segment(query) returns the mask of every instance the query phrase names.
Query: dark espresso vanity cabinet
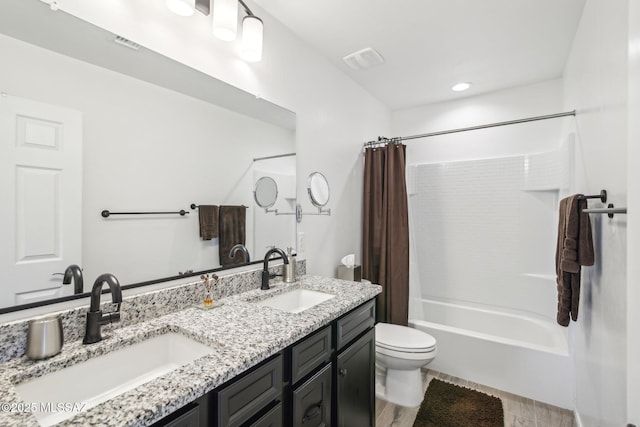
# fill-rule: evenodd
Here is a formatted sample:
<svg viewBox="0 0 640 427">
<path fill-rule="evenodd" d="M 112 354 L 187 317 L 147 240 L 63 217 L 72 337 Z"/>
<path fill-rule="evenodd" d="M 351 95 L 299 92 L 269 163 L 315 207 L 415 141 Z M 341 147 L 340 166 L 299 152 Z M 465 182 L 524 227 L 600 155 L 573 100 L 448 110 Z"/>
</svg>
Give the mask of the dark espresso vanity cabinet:
<svg viewBox="0 0 640 427">
<path fill-rule="evenodd" d="M 336 352 L 334 358 L 334 400 L 335 404 L 334 423 L 335 427 L 347 427 L 354 426 L 375 427 L 375 332 L 374 328 L 375 318 L 375 301 L 371 300 L 353 310 L 346 315 L 333 322 L 336 332 Z"/>
<path fill-rule="evenodd" d="M 375 307 L 374 300 L 370 300 L 271 357 L 155 424 L 154 426 L 187 427 L 213 426 L 220 427 L 375 427 L 375 421 Z"/>
<path fill-rule="evenodd" d="M 291 404 L 290 417 L 285 419 L 284 426 L 289 427 L 326 427 L 330 426 L 359 427 L 375 427 L 375 336 L 374 332 L 375 314 L 374 300 L 370 300 L 285 350 L 288 357 L 291 377 L 288 393 Z"/>
</svg>

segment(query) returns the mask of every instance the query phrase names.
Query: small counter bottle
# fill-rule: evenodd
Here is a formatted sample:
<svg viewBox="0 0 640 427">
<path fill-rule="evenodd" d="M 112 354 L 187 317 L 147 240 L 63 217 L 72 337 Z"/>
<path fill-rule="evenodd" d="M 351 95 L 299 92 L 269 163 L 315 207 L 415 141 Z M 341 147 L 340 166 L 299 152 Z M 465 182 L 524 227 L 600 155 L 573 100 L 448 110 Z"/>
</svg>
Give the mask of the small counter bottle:
<svg viewBox="0 0 640 427">
<path fill-rule="evenodd" d="M 284 270 L 283 281 L 287 283 L 291 283 L 296 281 L 296 258 L 293 252 L 293 247 L 287 247 L 286 253 L 287 251 L 288 264 L 283 265 Z"/>
</svg>

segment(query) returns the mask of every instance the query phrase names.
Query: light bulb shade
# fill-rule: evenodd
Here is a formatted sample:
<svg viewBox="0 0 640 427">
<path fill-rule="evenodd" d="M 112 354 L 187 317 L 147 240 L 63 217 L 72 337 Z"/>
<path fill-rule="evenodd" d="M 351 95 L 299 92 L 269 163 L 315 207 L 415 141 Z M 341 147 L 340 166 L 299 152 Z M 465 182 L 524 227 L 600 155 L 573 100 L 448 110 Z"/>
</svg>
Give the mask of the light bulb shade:
<svg viewBox="0 0 640 427">
<path fill-rule="evenodd" d="M 195 9 L 195 0 L 166 0 L 166 5 L 168 9 L 177 14 L 181 16 L 193 16 Z"/>
<path fill-rule="evenodd" d="M 249 62 L 258 62 L 262 60 L 263 37 L 263 23 L 261 19 L 255 16 L 244 16 L 242 30 L 243 31 L 242 38 L 242 50 L 241 52 L 244 59 Z"/>
<path fill-rule="evenodd" d="M 236 38 L 238 17 L 238 0 L 213 0 L 213 33 L 215 37 L 225 41 L 232 41 Z"/>
</svg>

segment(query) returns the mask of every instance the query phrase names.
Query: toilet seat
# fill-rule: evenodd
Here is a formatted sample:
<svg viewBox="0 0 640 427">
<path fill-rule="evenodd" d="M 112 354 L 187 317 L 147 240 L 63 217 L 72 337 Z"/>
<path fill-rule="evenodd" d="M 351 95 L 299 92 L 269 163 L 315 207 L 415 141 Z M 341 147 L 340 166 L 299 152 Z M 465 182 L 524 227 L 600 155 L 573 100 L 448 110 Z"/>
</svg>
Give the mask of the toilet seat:
<svg viewBox="0 0 640 427">
<path fill-rule="evenodd" d="M 435 358 L 436 353 L 436 349 L 434 347 L 432 350 L 423 352 L 409 352 L 401 350 L 393 350 L 382 347 L 376 346 L 376 354 L 377 354 L 404 360 L 420 360 L 424 361 L 429 360 Z"/>
<path fill-rule="evenodd" d="M 383 323 L 379 323 L 375 326 L 376 350 L 388 355 L 396 354 L 415 353 L 424 356 L 424 354 L 434 352 L 436 348 L 436 340 L 431 335 L 413 328 L 397 325 Z M 399 354 L 397 357 L 406 357 Z"/>
</svg>

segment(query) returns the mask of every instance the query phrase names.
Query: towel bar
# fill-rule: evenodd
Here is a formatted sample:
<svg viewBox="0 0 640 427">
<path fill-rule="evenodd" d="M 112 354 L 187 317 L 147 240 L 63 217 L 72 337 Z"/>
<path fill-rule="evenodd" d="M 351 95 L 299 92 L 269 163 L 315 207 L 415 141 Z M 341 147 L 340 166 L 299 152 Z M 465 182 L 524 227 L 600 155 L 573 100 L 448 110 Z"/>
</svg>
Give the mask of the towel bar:
<svg viewBox="0 0 640 427">
<path fill-rule="evenodd" d="M 607 208 L 593 208 L 583 209 L 582 212 L 587 213 L 597 213 L 604 214 L 604 213 L 608 214 L 608 218 L 613 218 L 615 213 L 621 214 L 625 214 L 627 213 L 627 209 L 626 207 L 620 208 L 615 208 L 613 204 L 608 204 Z"/>
<path fill-rule="evenodd" d="M 194 210 L 200 207 L 198 206 L 200 205 L 197 205 L 193 203 L 190 206 L 191 209 Z M 244 205 L 240 205 L 246 208 L 247 209 L 249 209 L 249 207 Z"/>
<path fill-rule="evenodd" d="M 603 189 L 600 193 L 599 195 L 583 195 L 578 197 L 579 200 L 595 199 L 598 198 L 600 199 L 602 203 L 606 203 L 607 199 L 607 191 Z"/>
<path fill-rule="evenodd" d="M 178 214 L 181 216 L 183 216 L 190 213 L 184 210 L 181 210 L 177 212 L 111 212 L 108 210 L 104 210 L 100 213 L 102 217 L 107 218 L 112 215 L 144 215 L 167 214 Z"/>
</svg>

